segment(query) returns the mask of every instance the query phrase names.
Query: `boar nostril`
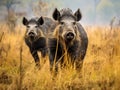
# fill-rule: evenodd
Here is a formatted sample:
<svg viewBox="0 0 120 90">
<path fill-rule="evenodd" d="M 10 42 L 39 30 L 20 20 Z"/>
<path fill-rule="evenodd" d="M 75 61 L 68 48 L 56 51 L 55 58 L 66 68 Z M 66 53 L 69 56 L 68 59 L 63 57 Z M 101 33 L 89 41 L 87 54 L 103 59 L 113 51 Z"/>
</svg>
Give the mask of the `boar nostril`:
<svg viewBox="0 0 120 90">
<path fill-rule="evenodd" d="M 69 32 L 69 34 L 68 32 L 66 36 L 69 37 L 74 37 L 74 34 L 71 32 Z"/>
<path fill-rule="evenodd" d="M 29 35 L 31 36 L 36 35 L 32 32 L 29 32 L 28 36 Z"/>
<path fill-rule="evenodd" d="M 66 34 L 66 39 L 71 40 L 74 38 L 74 34 L 71 32 L 70 32 Z"/>
</svg>

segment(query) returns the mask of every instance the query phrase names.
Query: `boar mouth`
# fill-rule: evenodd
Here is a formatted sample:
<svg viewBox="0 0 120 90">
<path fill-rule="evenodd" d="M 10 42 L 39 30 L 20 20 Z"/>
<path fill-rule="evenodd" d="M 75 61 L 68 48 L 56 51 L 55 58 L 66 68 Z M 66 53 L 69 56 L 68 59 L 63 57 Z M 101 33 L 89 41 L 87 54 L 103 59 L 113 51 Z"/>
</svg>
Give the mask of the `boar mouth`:
<svg viewBox="0 0 120 90">
<path fill-rule="evenodd" d="M 30 32 L 29 35 L 30 39 L 33 40 L 34 40 L 35 36 L 36 35 L 32 32 Z"/>
<path fill-rule="evenodd" d="M 34 40 L 35 37 L 34 36 L 30 36 L 30 39 L 33 40 Z"/>
</svg>

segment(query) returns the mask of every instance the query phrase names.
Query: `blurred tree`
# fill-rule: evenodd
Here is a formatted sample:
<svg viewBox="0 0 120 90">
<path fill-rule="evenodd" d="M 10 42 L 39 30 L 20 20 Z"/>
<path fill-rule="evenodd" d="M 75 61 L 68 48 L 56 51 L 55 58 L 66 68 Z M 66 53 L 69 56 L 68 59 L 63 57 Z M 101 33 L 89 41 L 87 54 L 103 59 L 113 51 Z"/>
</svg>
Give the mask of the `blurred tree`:
<svg viewBox="0 0 120 90">
<path fill-rule="evenodd" d="M 95 16 L 95 24 L 96 22 L 96 13 L 97 7 L 101 0 L 94 0 L 94 4 Z"/>
<path fill-rule="evenodd" d="M 113 17 L 110 22 L 110 29 L 112 30 L 113 29 L 113 25 L 115 21 L 116 17 Z"/>
<path fill-rule="evenodd" d="M 7 14 L 6 20 L 7 18 L 7 23 L 9 27 L 11 32 L 15 32 L 16 20 L 17 22 L 16 14 L 13 8 L 12 7 L 13 5 L 20 4 L 22 2 L 15 0 L 0 0 L 0 5 L 2 5 L 6 7 L 8 15 Z"/>
<path fill-rule="evenodd" d="M 116 1 L 110 0 L 101 0 L 101 1 L 97 7 L 98 12 L 97 10 L 97 12 L 99 20 L 100 22 L 101 20 L 102 24 L 104 23 L 105 24 L 109 24 L 110 26 L 110 21 L 112 17 L 113 19 L 114 15 L 115 17 L 120 15 L 120 9 L 119 11 L 120 8 L 119 7 L 120 5 L 117 4 L 119 4 L 117 0 Z"/>
<path fill-rule="evenodd" d="M 32 8 L 33 11 L 36 16 L 38 16 L 43 15 L 41 16 L 45 15 L 46 16 L 47 14 L 47 17 L 50 11 L 54 6 L 54 4 L 53 3 L 49 3 L 42 0 L 38 0 L 38 2 L 34 3 L 33 7 Z"/>
</svg>

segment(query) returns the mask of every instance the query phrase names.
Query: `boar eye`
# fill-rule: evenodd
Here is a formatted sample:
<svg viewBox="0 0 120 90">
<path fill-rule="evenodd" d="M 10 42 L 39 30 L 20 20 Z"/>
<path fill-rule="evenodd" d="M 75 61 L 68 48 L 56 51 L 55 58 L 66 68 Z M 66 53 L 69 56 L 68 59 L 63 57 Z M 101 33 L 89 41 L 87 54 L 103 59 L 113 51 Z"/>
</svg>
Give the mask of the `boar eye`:
<svg viewBox="0 0 120 90">
<path fill-rule="evenodd" d="M 76 25 L 76 22 L 73 22 L 73 25 Z"/>
<path fill-rule="evenodd" d="M 30 28 L 30 26 L 27 26 L 27 28 Z"/>
<path fill-rule="evenodd" d="M 64 25 L 64 22 L 60 22 L 61 25 Z"/>
<path fill-rule="evenodd" d="M 35 26 L 35 28 L 38 28 L 38 26 Z"/>
</svg>

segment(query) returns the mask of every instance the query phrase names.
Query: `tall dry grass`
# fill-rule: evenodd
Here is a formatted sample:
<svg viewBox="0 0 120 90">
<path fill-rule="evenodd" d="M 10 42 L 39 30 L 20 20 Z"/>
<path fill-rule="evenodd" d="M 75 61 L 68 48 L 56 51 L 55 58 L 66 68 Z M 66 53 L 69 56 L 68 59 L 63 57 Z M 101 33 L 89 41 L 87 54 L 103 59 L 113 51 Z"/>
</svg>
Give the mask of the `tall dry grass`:
<svg viewBox="0 0 120 90">
<path fill-rule="evenodd" d="M 57 75 L 54 79 L 49 70 L 49 62 L 48 57 L 45 58 L 41 60 L 41 61 L 45 59 L 47 60 L 45 64 L 42 64 L 42 67 L 40 71 L 35 68 L 35 64 L 33 59 L 30 53 L 28 48 L 25 44 L 23 39 L 25 30 L 25 27 L 20 26 L 16 27 L 16 31 L 18 31 L 14 34 L 9 32 L 9 28 L 5 25 L 0 25 L 0 77 L 0 90 L 119 90 L 120 86 L 119 84 L 120 82 L 120 45 L 120 28 L 115 28 L 112 30 L 109 29 L 109 27 L 86 27 L 86 29 L 89 39 L 89 43 L 87 52 L 82 70 L 82 72 L 76 72 L 76 70 L 72 68 L 65 68 L 59 71 L 58 75 Z"/>
</svg>

